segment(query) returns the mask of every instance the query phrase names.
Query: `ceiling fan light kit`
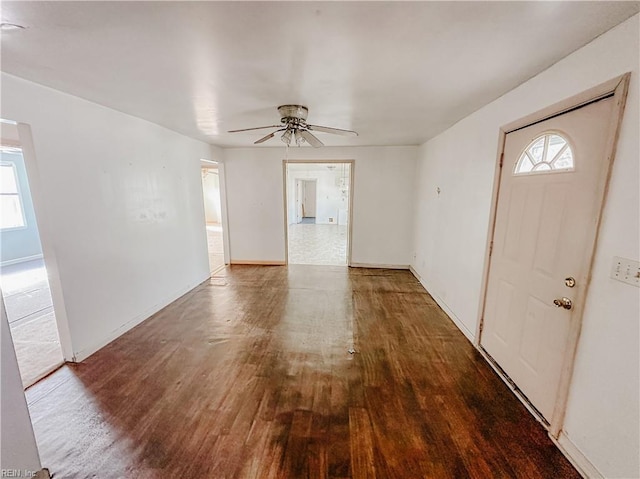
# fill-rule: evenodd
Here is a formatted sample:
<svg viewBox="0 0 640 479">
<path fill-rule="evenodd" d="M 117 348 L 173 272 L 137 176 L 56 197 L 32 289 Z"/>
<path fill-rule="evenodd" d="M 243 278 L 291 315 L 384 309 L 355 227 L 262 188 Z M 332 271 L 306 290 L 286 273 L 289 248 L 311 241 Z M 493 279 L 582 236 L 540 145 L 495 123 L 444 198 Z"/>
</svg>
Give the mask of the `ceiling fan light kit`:
<svg viewBox="0 0 640 479">
<path fill-rule="evenodd" d="M 356 131 L 313 125 L 307 123 L 308 108 L 301 105 L 283 105 L 278 107 L 278 112 L 280 113 L 282 125 L 275 125 L 235 130 L 230 130 L 229 133 L 249 131 L 271 128 L 277 128 L 275 131 L 255 141 L 254 144 L 260 144 L 274 137 L 276 133 L 283 131 L 284 132 L 281 136 L 281 140 L 289 147 L 293 139 L 297 146 L 301 146 L 305 142 L 316 148 L 324 145 L 311 131 L 326 133 L 336 134 L 344 136 L 358 136 Z"/>
</svg>

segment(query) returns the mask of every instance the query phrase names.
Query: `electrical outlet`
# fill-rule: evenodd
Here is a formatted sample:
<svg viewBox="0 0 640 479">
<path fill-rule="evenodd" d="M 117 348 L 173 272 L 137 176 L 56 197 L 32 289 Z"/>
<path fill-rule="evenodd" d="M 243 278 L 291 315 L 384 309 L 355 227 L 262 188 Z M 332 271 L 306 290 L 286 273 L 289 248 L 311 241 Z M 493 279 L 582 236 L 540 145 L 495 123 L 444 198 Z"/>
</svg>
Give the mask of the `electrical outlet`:
<svg viewBox="0 0 640 479">
<path fill-rule="evenodd" d="M 640 262 L 625 258 L 619 257 L 614 257 L 611 272 L 611 278 L 612 278 L 625 283 L 640 287 Z"/>
</svg>

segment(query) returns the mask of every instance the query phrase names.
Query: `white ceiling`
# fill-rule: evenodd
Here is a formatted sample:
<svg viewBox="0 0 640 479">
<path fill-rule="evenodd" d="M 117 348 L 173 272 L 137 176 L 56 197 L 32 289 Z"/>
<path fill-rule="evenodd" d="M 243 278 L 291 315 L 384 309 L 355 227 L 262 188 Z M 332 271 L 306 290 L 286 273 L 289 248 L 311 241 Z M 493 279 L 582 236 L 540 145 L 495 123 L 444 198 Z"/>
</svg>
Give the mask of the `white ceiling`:
<svg viewBox="0 0 640 479">
<path fill-rule="evenodd" d="M 309 123 L 358 130 L 358 139 L 318 133 L 327 145 L 409 145 L 422 143 L 480 107 L 502 95 L 637 12 L 639 2 L 548 2 L 159 2 L 58 2 L 2 1 L 2 21 L 24 25 L 26 30 L 2 33 L 2 70 L 163 125 L 180 133 L 221 146 L 247 146 L 270 130 L 229 135 L 225 130 L 279 124 L 277 105 L 295 103 L 309 106 Z M 264 145 L 281 147 L 277 137 Z"/>
</svg>

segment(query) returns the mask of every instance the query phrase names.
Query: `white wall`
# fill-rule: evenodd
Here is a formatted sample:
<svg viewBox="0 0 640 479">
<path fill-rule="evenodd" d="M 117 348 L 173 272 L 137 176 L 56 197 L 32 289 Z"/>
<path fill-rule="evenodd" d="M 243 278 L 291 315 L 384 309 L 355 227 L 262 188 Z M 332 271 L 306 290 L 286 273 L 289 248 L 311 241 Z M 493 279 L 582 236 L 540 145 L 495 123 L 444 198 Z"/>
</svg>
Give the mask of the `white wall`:
<svg viewBox="0 0 640 479">
<path fill-rule="evenodd" d="M 39 471 L 41 466 L 32 425 L 25 398 L 14 347 L 6 314 L 2 300 L 0 298 L 0 313 L 1 329 L 0 333 L 1 347 L 0 432 L 0 469 L 15 469 L 33 471 Z"/>
<path fill-rule="evenodd" d="M 208 277 L 208 266 L 200 165 L 200 158 L 209 158 L 212 150 L 207 144 L 193 140 L 151 123 L 16 77 L 2 74 L 2 116 L 7 119 L 31 124 L 42 196 L 47 201 L 37 213 L 45 222 L 55 248 L 73 352 L 81 360 Z"/>
<path fill-rule="evenodd" d="M 640 476 L 639 403 L 639 317 L 640 289 L 609 279 L 610 266 L 614 255 L 638 260 L 640 203 L 639 190 L 638 106 L 639 16 L 636 15 L 514 90 L 469 116 L 420 147 L 416 178 L 416 204 L 413 266 L 426 286 L 470 338 L 474 336 L 481 304 L 480 293 L 487 236 L 499 127 L 629 71 L 633 71 L 630 90 L 597 249 L 592 283 L 586 307 L 564 430 L 566 437 L 605 477 L 630 478 Z"/>
<path fill-rule="evenodd" d="M 415 170 L 416 147 L 325 147 L 317 150 L 307 147 L 289 149 L 289 159 L 327 159 L 356 160 L 354 168 L 352 262 L 360 264 L 408 266 L 410 259 L 413 206 L 412 183 Z M 225 169 L 231 260 L 236 262 L 247 261 L 283 262 L 285 258 L 284 224 L 285 220 L 282 161 L 285 154 L 284 148 L 242 148 L 225 150 Z"/>
</svg>

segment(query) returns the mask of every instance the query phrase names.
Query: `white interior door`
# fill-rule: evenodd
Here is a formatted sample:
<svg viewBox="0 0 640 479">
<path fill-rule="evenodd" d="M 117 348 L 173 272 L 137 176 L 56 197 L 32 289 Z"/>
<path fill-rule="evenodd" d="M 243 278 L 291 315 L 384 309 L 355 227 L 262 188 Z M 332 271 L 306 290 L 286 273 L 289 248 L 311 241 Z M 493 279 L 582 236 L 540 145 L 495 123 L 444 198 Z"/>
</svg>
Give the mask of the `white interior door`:
<svg viewBox="0 0 640 479">
<path fill-rule="evenodd" d="M 301 223 L 303 216 L 303 205 L 304 189 L 304 185 L 302 180 L 296 179 L 295 207 L 296 215 L 296 223 Z"/>
<path fill-rule="evenodd" d="M 304 183 L 304 217 L 316 217 L 316 212 L 317 180 L 306 180 Z"/>
<path fill-rule="evenodd" d="M 506 139 L 488 281 L 481 345 L 515 383 L 536 409 L 549 421 L 553 417 L 562 369 L 573 359 L 565 357 L 572 322 L 580 321 L 581 312 L 609 163 L 606 153 L 614 99 L 609 98 L 508 134 Z"/>
</svg>

